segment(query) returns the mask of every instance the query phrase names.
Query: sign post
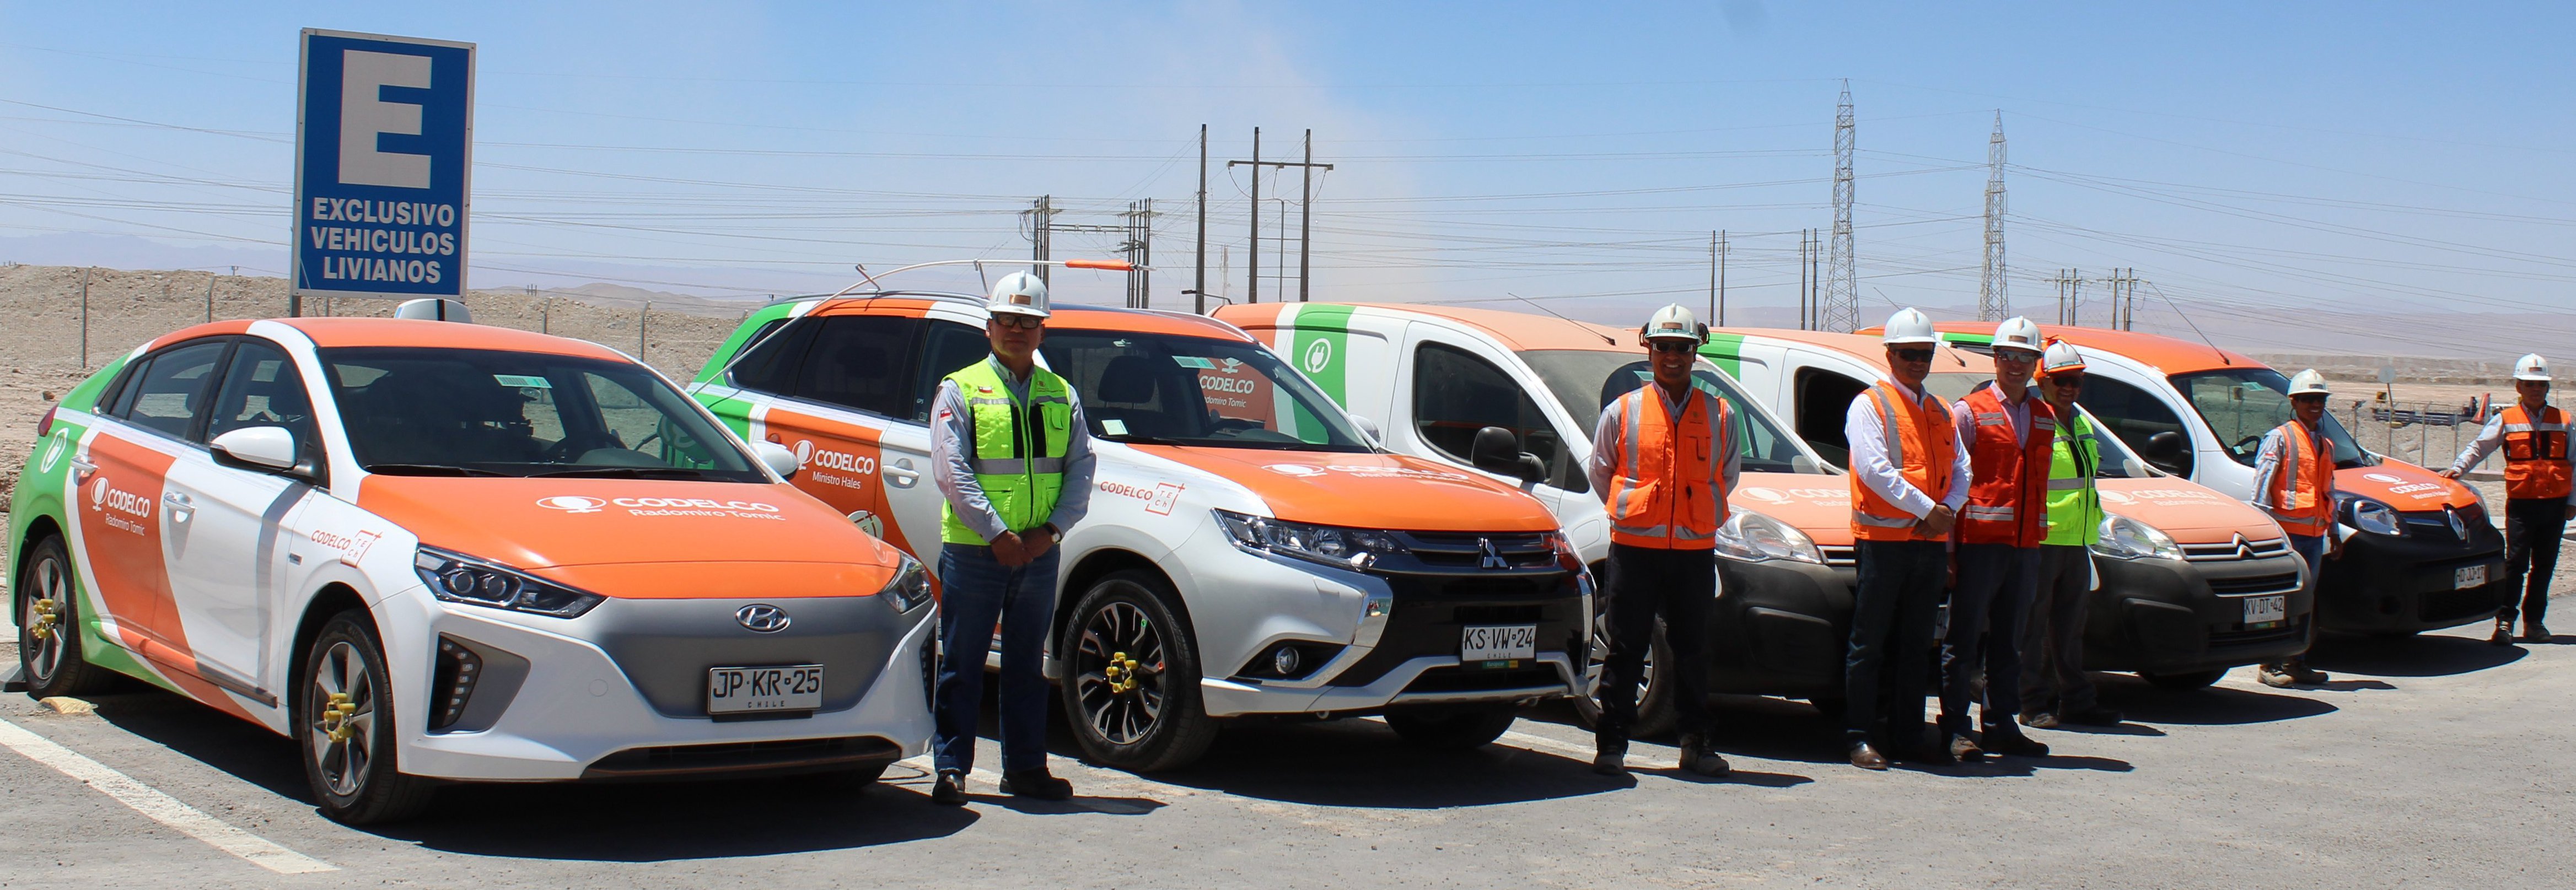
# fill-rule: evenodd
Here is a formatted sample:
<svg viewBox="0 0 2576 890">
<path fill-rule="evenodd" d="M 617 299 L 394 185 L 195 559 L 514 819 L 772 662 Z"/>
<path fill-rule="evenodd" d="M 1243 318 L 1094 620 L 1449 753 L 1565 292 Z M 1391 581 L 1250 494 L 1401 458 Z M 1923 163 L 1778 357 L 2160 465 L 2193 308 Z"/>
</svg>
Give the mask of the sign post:
<svg viewBox="0 0 2576 890">
<path fill-rule="evenodd" d="M 305 295 L 405 298 L 432 297 L 461 298 L 465 290 L 471 171 L 474 44 L 304 28 L 301 34 L 293 260 L 289 315 L 299 315 Z"/>
</svg>

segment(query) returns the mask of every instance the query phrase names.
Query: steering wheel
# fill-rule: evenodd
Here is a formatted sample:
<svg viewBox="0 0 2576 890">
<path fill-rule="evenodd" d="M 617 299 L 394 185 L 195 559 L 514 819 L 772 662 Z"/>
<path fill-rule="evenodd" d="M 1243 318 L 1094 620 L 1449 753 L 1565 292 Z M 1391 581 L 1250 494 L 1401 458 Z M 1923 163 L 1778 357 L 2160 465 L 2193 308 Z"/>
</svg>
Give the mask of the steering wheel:
<svg viewBox="0 0 2576 890">
<path fill-rule="evenodd" d="M 1266 424 L 1256 420 L 1237 418 L 1219 418 L 1214 425 L 1214 432 L 1240 432 L 1255 429 L 1265 428 Z"/>
<path fill-rule="evenodd" d="M 568 435 L 542 451 L 541 458 L 543 463 L 569 463 L 570 459 L 580 454 L 599 447 L 619 447 L 612 437 L 596 436 L 584 439 Z"/>
</svg>

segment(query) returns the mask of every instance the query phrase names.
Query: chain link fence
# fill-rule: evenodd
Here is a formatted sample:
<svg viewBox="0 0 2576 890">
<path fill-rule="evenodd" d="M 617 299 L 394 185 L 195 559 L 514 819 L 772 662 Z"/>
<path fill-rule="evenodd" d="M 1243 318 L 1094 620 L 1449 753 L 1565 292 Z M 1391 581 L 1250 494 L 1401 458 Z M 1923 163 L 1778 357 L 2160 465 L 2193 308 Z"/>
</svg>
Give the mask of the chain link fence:
<svg viewBox="0 0 2576 890">
<path fill-rule="evenodd" d="M 2447 468 L 2466 446 L 2475 440 L 2491 408 L 2481 403 L 2386 402 L 2375 400 L 2352 400 L 2343 415 L 2346 426 L 2362 446 L 2382 455 L 2437 470 Z M 2491 454 L 2470 470 L 2500 471 L 2500 455 Z"/>
</svg>

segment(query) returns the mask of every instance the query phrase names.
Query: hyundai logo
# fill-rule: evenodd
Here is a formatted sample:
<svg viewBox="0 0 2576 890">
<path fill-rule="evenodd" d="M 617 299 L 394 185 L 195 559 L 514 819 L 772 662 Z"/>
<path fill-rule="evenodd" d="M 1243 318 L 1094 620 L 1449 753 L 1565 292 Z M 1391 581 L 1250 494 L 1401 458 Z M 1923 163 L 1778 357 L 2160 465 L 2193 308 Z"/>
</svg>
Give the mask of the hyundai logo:
<svg viewBox="0 0 2576 890">
<path fill-rule="evenodd" d="M 737 620 L 744 628 L 761 633 L 773 633 L 787 629 L 792 622 L 791 616 L 779 607 L 767 604 L 753 604 L 742 607 L 734 614 Z"/>
<path fill-rule="evenodd" d="M 1489 538 L 1480 537 L 1478 540 L 1481 553 L 1479 568 L 1487 570 L 1510 569 L 1510 564 L 1501 554 Z"/>
</svg>

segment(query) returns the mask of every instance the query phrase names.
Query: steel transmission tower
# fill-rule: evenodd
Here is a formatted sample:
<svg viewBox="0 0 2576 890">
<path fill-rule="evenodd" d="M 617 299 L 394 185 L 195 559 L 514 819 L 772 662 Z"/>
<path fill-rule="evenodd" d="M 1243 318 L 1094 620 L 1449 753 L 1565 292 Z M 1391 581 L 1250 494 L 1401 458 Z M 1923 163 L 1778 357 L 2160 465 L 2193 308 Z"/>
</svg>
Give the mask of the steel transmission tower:
<svg viewBox="0 0 2576 890">
<path fill-rule="evenodd" d="M 1821 301 L 1821 327 L 1828 331 L 1849 332 L 1860 327 L 1854 265 L 1852 212 L 1854 196 L 1853 154 L 1855 145 L 1854 114 L 1847 80 L 1840 94 L 1835 131 L 1835 174 L 1833 186 L 1834 218 L 1828 268 L 1825 274 L 1825 291 Z"/>
<path fill-rule="evenodd" d="M 2007 202 L 2004 174 L 2007 147 L 1998 109 L 1989 147 L 1989 178 L 1985 193 L 1984 216 L 1984 253 L 1978 316 L 1981 321 L 2000 321 L 2010 316 L 2011 312 L 2006 282 L 2006 260 L 2003 228 Z"/>
</svg>

